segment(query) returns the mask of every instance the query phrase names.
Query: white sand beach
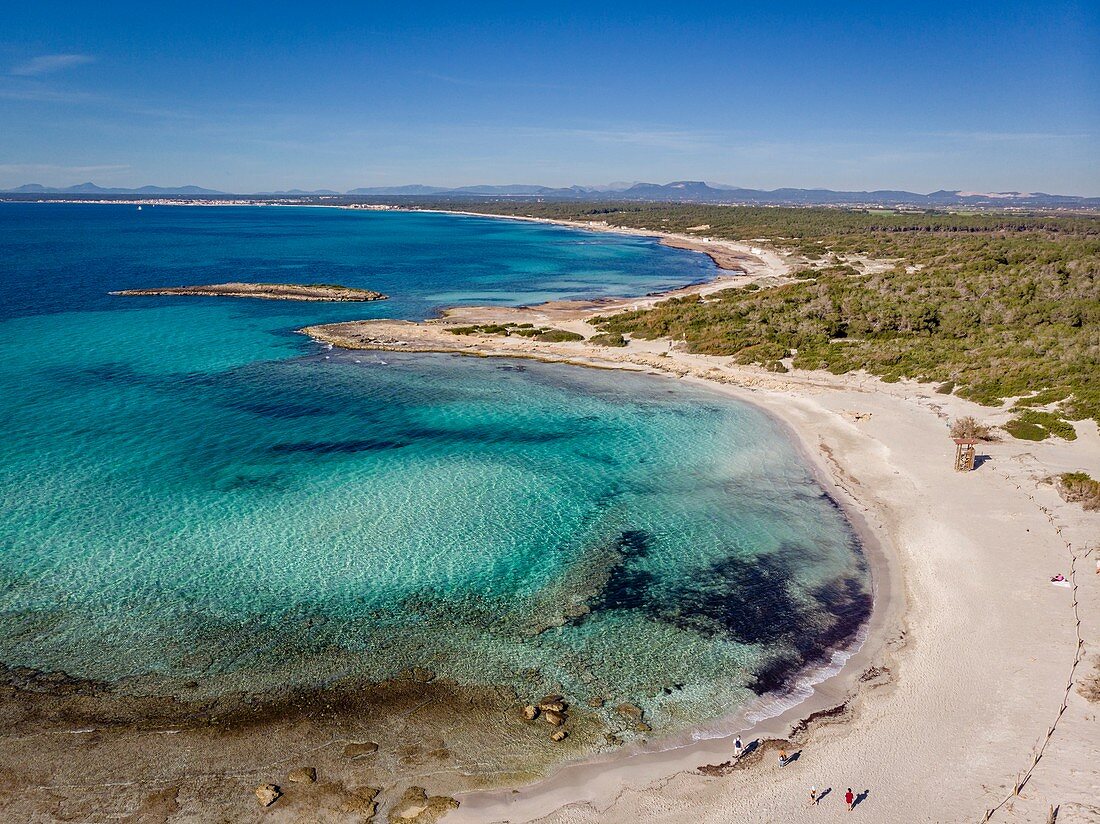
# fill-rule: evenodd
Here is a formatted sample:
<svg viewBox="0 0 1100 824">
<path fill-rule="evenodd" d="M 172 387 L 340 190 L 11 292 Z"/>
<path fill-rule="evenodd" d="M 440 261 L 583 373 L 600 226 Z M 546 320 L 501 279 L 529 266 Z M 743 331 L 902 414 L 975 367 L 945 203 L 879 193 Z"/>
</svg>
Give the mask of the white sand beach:
<svg viewBox="0 0 1100 824">
<path fill-rule="evenodd" d="M 1007 436 L 979 446 L 979 465 L 973 472 L 954 472 L 949 421 L 967 414 L 994 425 L 1008 420 L 1007 409 L 986 408 L 913 382 L 889 384 L 867 375 L 794 372 L 780 375 L 734 364 L 730 358 L 688 354 L 665 341 L 632 341 L 623 349 L 582 342 L 550 343 L 514 336 L 452 335 L 446 327 L 474 323 L 528 322 L 593 335 L 590 317 L 660 298 L 627 301 L 553 304 L 521 309 L 462 307 L 426 324 L 372 321 L 306 329 L 312 337 L 344 347 L 524 357 L 611 368 L 639 369 L 681 380 L 701 381 L 764 408 L 783 420 L 880 545 L 882 558 L 875 559 L 877 604 L 868 639 L 839 674 L 820 684 L 812 697 L 780 716 L 744 726 L 744 741 L 760 740 L 759 748 L 732 767 L 700 771 L 730 761 L 733 736 L 692 742 L 651 742 L 649 749 L 567 767 L 540 783 L 517 790 L 466 794 L 447 822 L 753 822 L 850 820 L 842 798 L 850 786 L 859 799 L 853 815 L 869 821 L 930 822 L 985 821 L 1044 822 L 1053 806 L 1059 822 L 1100 821 L 1100 703 L 1085 694 L 1100 674 L 1100 514 L 1063 501 L 1048 477 L 1080 469 L 1100 476 L 1100 436 L 1090 420 L 1076 423 L 1078 440 L 1019 441 Z M 789 265 L 779 254 L 738 244 L 687 238 L 696 250 L 709 245 L 736 256 L 743 272 L 694 289 L 708 292 L 740 279 L 783 278 Z M 775 761 L 780 745 L 799 757 L 781 769 Z M 808 806 L 810 786 L 819 790 L 820 804 Z M 1068 587 L 1049 582 L 1059 572 L 1072 581 Z"/>
</svg>

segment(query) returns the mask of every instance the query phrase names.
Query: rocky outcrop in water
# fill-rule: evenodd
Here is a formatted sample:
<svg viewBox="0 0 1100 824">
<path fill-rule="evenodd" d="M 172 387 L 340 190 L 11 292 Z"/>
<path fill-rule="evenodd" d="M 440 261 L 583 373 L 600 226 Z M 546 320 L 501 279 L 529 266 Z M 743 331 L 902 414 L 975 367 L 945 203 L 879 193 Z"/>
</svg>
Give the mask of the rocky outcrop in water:
<svg viewBox="0 0 1100 824">
<path fill-rule="evenodd" d="M 357 302 L 384 300 L 388 296 L 374 291 L 332 284 L 285 284 L 229 282 L 231 283 L 158 288 L 121 290 L 108 293 L 117 296 L 178 296 L 183 295 L 221 297 L 244 297 L 275 300 Z"/>
<path fill-rule="evenodd" d="M 624 717 L 636 722 L 640 722 L 643 718 L 644 712 L 641 708 L 634 704 L 629 702 L 625 702 L 616 707 L 617 712 Z"/>
<path fill-rule="evenodd" d="M 440 819 L 449 811 L 459 807 L 459 803 L 456 799 L 445 796 L 428 796 L 426 791 L 423 787 L 413 786 L 407 789 L 401 798 L 390 811 L 388 818 L 390 824 L 432 824 Z"/>
</svg>

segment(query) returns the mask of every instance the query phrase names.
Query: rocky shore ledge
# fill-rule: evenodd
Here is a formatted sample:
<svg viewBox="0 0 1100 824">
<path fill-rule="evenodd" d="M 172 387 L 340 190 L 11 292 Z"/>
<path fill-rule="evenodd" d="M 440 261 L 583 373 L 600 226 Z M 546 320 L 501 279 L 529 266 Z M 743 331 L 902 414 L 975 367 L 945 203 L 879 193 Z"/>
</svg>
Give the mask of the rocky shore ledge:
<svg viewBox="0 0 1100 824">
<path fill-rule="evenodd" d="M 116 296 L 171 296 L 182 295 L 224 297 L 242 297 L 273 300 L 363 302 L 387 299 L 387 295 L 374 291 L 331 284 L 289 284 L 229 282 L 231 283 L 142 289 L 132 289 L 109 292 Z"/>
<path fill-rule="evenodd" d="M 383 682 L 345 676 L 314 688 L 289 688 L 262 693 L 222 689 L 227 685 L 209 681 L 176 682 L 158 677 L 100 682 L 0 663 L 0 819 L 18 821 L 127 819 L 136 821 L 253 820 L 258 812 L 279 821 L 431 824 L 459 807 L 461 792 L 527 785 L 561 765 L 619 747 L 637 723 L 623 712 L 601 720 L 590 701 L 577 704 L 559 693 L 543 694 L 542 674 L 532 670 L 528 687 L 520 691 L 501 685 L 464 685 L 442 678 L 426 667 L 414 666 Z"/>
</svg>

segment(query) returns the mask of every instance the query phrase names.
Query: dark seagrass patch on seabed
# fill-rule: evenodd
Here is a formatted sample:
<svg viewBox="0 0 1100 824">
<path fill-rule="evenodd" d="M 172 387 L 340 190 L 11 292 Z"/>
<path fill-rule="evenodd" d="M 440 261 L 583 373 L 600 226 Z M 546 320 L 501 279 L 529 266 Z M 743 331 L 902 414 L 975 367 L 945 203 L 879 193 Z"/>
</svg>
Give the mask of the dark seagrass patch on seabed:
<svg viewBox="0 0 1100 824">
<path fill-rule="evenodd" d="M 315 454 L 352 454 L 362 452 L 381 451 L 399 449 L 408 445 L 409 441 L 404 441 L 385 439 L 357 439 L 353 440 L 317 441 L 275 444 L 269 448 L 270 452 L 278 454 L 308 453 Z"/>
<path fill-rule="evenodd" d="M 873 600 L 860 575 L 866 568 L 861 562 L 855 571 L 814 588 L 800 598 L 790 590 L 794 576 L 790 559 L 801 557 L 797 547 L 783 547 L 779 552 L 746 559 L 734 553 L 710 564 L 686 581 L 666 585 L 651 571 L 637 563 L 647 556 L 648 536 L 642 531 L 624 531 L 615 543 L 621 560 L 611 569 L 604 587 L 591 602 L 591 610 L 581 621 L 602 611 L 627 610 L 639 612 L 651 620 L 668 623 L 708 636 L 725 635 L 744 645 L 776 645 L 784 648 L 746 685 L 758 694 L 782 688 L 794 674 L 809 664 L 826 660 L 830 652 L 853 636 L 870 615 Z"/>
</svg>

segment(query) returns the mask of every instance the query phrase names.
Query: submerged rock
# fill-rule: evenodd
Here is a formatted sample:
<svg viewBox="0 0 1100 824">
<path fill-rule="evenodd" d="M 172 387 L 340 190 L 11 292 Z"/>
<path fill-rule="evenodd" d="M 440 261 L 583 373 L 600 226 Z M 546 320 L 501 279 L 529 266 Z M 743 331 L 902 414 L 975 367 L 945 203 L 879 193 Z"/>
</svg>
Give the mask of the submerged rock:
<svg viewBox="0 0 1100 824">
<path fill-rule="evenodd" d="M 315 783 L 317 779 L 316 769 L 313 767 L 301 767 L 291 770 L 288 774 L 288 780 L 297 783 L 306 783 L 308 784 Z"/>
<path fill-rule="evenodd" d="M 354 742 L 346 745 L 343 752 L 346 758 L 354 758 L 375 753 L 378 749 L 378 744 L 374 742 Z"/>
<path fill-rule="evenodd" d="M 264 807 L 272 805 L 282 794 L 280 789 L 277 785 L 271 784 L 264 784 L 257 787 L 254 792 L 259 804 Z"/>
<path fill-rule="evenodd" d="M 634 721 L 641 721 L 644 715 L 644 710 L 633 703 L 625 702 L 616 707 L 616 711 L 625 717 Z"/>
<path fill-rule="evenodd" d="M 544 697 L 538 702 L 538 706 L 542 709 L 557 709 L 551 705 L 564 704 L 564 697 L 558 694 L 551 694 Z M 559 708 L 557 711 L 561 711 Z"/>
<path fill-rule="evenodd" d="M 342 812 L 357 815 L 360 824 L 369 824 L 373 819 L 377 811 L 377 804 L 375 800 L 380 791 L 380 789 L 364 786 L 352 789 L 348 794 L 342 807 Z"/>
<path fill-rule="evenodd" d="M 413 786 L 408 788 L 389 813 L 389 821 L 393 824 L 397 822 L 414 822 L 418 824 L 431 824 L 437 821 L 450 810 L 457 809 L 460 805 L 456 799 L 445 796 L 428 796 L 426 791 L 423 787 Z"/>
</svg>

